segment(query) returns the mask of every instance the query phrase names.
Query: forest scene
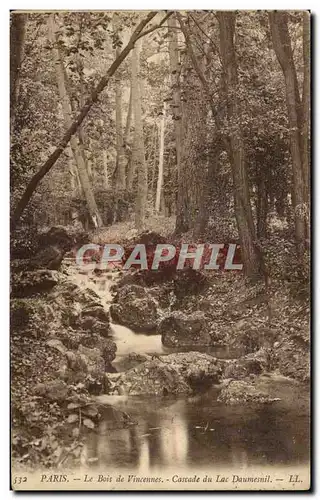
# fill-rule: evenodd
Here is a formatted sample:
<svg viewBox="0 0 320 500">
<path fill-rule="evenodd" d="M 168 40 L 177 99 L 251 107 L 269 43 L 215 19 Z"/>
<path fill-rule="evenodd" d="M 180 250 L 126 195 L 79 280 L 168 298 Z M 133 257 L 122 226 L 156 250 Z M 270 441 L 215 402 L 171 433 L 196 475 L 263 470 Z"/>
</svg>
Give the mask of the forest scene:
<svg viewBox="0 0 320 500">
<path fill-rule="evenodd" d="M 310 303 L 310 154 L 310 13 L 306 11 L 193 11 L 12 11 L 10 18 L 10 89 L 11 293 L 10 306 L 12 463 L 15 470 L 86 468 L 130 467 L 134 471 L 177 465 L 184 467 L 209 467 L 214 453 L 223 465 L 303 465 L 309 462 Z M 114 265 L 105 269 L 78 267 L 75 253 L 85 244 L 119 244 L 128 252 L 137 244 L 146 245 L 149 260 L 158 244 L 204 246 L 205 255 L 209 244 L 221 244 L 216 269 L 194 268 L 192 257 L 183 269 L 176 269 L 176 258 L 156 270 Z M 235 262 L 242 264 L 242 270 L 226 270 L 224 266 L 229 245 L 236 249 Z M 98 261 L 100 257 L 93 252 L 90 259 Z"/>
</svg>

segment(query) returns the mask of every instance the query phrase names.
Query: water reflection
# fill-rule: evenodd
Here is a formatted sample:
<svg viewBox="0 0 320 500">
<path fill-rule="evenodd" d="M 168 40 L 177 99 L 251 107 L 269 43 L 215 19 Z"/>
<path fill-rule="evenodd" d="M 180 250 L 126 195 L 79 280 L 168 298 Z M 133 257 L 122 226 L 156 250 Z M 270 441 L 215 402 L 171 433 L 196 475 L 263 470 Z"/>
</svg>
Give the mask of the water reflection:
<svg viewBox="0 0 320 500">
<path fill-rule="evenodd" d="M 240 466 L 276 464 L 295 465 L 306 463 L 309 458 L 309 434 L 308 395 L 303 396 L 293 404 L 293 394 L 298 389 L 285 386 L 282 390 L 288 397 L 273 405 L 260 407 L 227 407 L 216 402 L 216 395 L 213 391 L 200 397 L 183 399 L 130 397 L 125 401 L 120 399 L 116 406 L 130 414 L 138 423 L 126 429 L 108 429 L 110 422 L 107 418 L 101 422 L 98 434 L 93 436 L 88 445 L 88 454 L 99 459 L 98 465 L 133 468 L 146 471 L 159 466 L 172 466 L 179 468 L 214 465 L 227 465 Z M 100 396 L 104 401 L 108 403 L 108 396 Z"/>
<path fill-rule="evenodd" d="M 188 446 L 189 436 L 187 422 L 184 415 L 176 415 L 172 418 L 170 426 L 166 428 L 162 427 L 159 432 L 160 442 L 160 452 L 163 464 L 168 465 L 177 465 L 175 466 L 183 465 L 187 462 L 188 452 Z"/>
</svg>

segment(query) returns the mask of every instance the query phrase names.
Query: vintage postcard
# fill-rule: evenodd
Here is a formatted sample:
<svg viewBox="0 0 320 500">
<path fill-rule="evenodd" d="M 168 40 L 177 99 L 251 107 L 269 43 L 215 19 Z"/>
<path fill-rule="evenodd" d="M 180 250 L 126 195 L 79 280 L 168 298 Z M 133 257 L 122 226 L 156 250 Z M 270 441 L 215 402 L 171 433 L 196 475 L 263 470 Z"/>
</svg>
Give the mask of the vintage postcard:
<svg viewBox="0 0 320 500">
<path fill-rule="evenodd" d="M 11 486 L 13 490 L 212 490 L 260 490 L 297 491 L 310 490 L 310 151 L 310 12 L 289 10 L 71 11 L 11 11 L 10 34 L 11 322 Z"/>
</svg>

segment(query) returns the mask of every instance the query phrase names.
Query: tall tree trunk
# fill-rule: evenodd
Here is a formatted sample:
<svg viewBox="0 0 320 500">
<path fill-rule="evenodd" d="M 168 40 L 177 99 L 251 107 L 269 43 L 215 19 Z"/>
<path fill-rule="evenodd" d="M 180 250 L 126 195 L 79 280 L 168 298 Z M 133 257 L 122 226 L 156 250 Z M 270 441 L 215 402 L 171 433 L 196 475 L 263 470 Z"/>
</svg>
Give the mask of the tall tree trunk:
<svg viewBox="0 0 320 500">
<path fill-rule="evenodd" d="M 263 174 L 259 172 L 257 180 L 257 200 L 256 204 L 257 208 L 257 235 L 258 239 L 266 237 L 267 224 L 268 204 L 268 199 L 265 181 Z"/>
<path fill-rule="evenodd" d="M 103 167 L 103 174 L 104 184 L 104 188 L 107 189 L 109 188 L 109 184 L 108 167 L 108 155 L 106 150 L 104 148 L 102 157 Z"/>
<path fill-rule="evenodd" d="M 126 180 L 125 176 L 126 174 L 125 153 L 124 144 L 123 125 L 122 120 L 122 88 L 120 75 L 118 70 L 115 75 L 115 85 L 116 119 L 116 149 L 117 153 L 116 164 L 116 177 L 115 182 L 116 186 L 116 190 L 124 190 L 126 186 Z M 118 15 L 114 12 L 113 19 L 113 27 L 114 35 L 116 35 L 118 30 L 119 22 Z M 118 46 L 115 51 L 116 58 L 118 58 L 120 54 L 120 47 Z"/>
<path fill-rule="evenodd" d="M 70 146 L 66 151 L 68 156 L 69 169 L 70 177 L 70 184 L 72 196 L 73 198 L 77 198 L 80 195 L 81 191 L 81 186 L 78 171 L 74 163 L 74 157 Z"/>
<path fill-rule="evenodd" d="M 180 168 L 180 176 L 177 209 L 176 233 L 179 234 L 188 230 L 195 221 L 195 227 L 194 236 L 197 237 L 204 231 L 208 216 L 207 210 L 209 193 L 208 185 L 207 184 L 210 170 L 206 164 L 202 170 L 203 174 L 199 180 L 199 187 L 196 194 L 197 203 L 196 206 L 196 221 L 194 218 L 195 207 L 189 208 L 194 204 L 195 194 L 188 195 L 189 185 L 191 183 L 191 192 L 195 190 L 194 181 L 195 176 L 199 174 L 199 169 L 195 170 L 187 166 L 190 161 L 190 155 L 186 148 L 183 148 L 182 158 Z M 181 29 L 183 33 L 190 60 L 197 75 L 207 101 L 209 104 L 212 117 L 216 125 L 215 137 L 214 142 L 220 149 L 222 142 L 219 120 L 210 86 L 204 74 L 201 63 L 194 50 L 189 30 L 186 26 L 180 13 L 178 11 L 176 14 Z M 195 116 L 200 118 L 201 121 L 206 120 L 204 111 L 199 115 L 199 109 L 194 110 L 190 109 L 190 104 L 183 105 L 182 135 L 184 144 L 193 144 L 197 126 Z M 228 141 L 226 141 L 227 150 L 229 146 Z M 207 142 L 207 137 L 201 140 Z M 219 154 L 219 150 L 217 146 L 217 157 Z M 200 127 L 200 132 L 200 136 L 203 127 Z M 210 175 L 212 179 L 212 171 Z"/>
<path fill-rule="evenodd" d="M 91 163 L 88 159 L 85 150 L 85 144 L 86 144 L 84 131 L 83 128 L 83 124 L 81 124 L 78 129 L 78 135 L 77 133 L 79 139 L 78 143 L 78 147 L 82 156 L 88 173 L 89 179 L 91 182 L 93 177 Z M 85 86 L 84 82 L 83 61 L 81 57 L 77 55 L 77 64 L 79 80 L 79 96 L 80 108 L 84 107 L 85 99 Z M 66 90 L 67 96 L 71 96 L 71 93 L 69 81 L 65 66 L 64 66 L 59 48 L 58 49 L 59 57 L 63 71 Z M 71 112 L 74 113 L 75 106 L 72 106 L 72 102 L 70 99 Z M 79 42 L 81 41 L 82 33 L 80 29 Z"/>
<path fill-rule="evenodd" d="M 92 222 L 95 227 L 99 227 L 102 226 L 102 221 L 95 199 L 90 182 L 87 169 L 84 158 L 78 144 L 76 137 L 72 136 L 70 143 L 71 149 L 75 159 L 82 188 Z M 56 46 L 56 38 L 55 29 L 54 14 L 51 14 L 48 22 L 49 26 L 49 36 L 53 46 L 52 50 L 56 73 L 58 87 L 61 100 L 64 119 L 66 128 L 70 127 L 72 120 L 72 112 L 69 97 L 67 93 L 64 72 L 64 67 L 60 57 L 59 52 Z"/>
<path fill-rule="evenodd" d="M 148 188 L 147 181 L 147 164 L 145 160 L 144 139 L 142 116 L 142 109 L 139 79 L 139 52 L 140 48 L 139 43 L 135 45 L 132 54 L 132 96 L 134 125 L 134 130 L 132 166 L 133 172 L 137 171 L 137 186 L 135 212 L 135 224 L 137 229 L 140 230 L 143 228 L 145 216 L 145 211 L 147 200 L 147 192 Z"/>
<path fill-rule="evenodd" d="M 233 178 L 235 205 L 235 212 L 239 234 L 244 271 L 247 277 L 253 279 L 260 275 L 260 271 L 261 265 L 258 253 L 254 243 L 255 233 L 250 200 L 247 169 L 245 157 L 240 114 L 237 89 L 238 83 L 238 76 L 237 63 L 234 45 L 235 19 L 235 14 L 232 12 L 218 12 L 218 16 L 220 31 L 220 46 L 225 88 L 227 107 L 227 115 L 229 126 L 229 154 Z"/>
<path fill-rule="evenodd" d="M 151 178 L 149 183 L 149 187 L 152 199 L 153 200 L 155 200 L 154 194 L 155 192 L 154 187 L 156 175 L 156 170 L 158 157 L 157 152 L 158 154 L 158 148 L 159 132 L 157 124 L 157 117 L 154 122 L 154 125 L 152 147 L 150 155 L 151 173 Z"/>
<path fill-rule="evenodd" d="M 158 172 L 158 176 L 156 193 L 155 210 L 156 214 L 158 214 L 160 209 L 160 205 L 162 189 L 163 185 L 163 172 L 164 150 L 164 139 L 165 129 L 166 107 L 166 102 L 164 102 L 160 125 L 159 138 L 159 155 Z"/>
<path fill-rule="evenodd" d="M 172 114 L 174 122 L 176 158 L 177 172 L 177 184 L 178 188 L 177 199 L 177 207 L 181 206 L 183 202 L 183 184 L 181 181 L 181 160 L 182 138 L 182 112 L 181 99 L 180 76 L 181 64 L 179 59 L 178 38 L 177 22 L 175 17 L 171 16 L 168 21 L 169 58 L 170 64 L 171 81 L 173 112 Z M 183 225 L 182 214 L 180 210 L 178 210 L 176 220 L 176 230 L 177 234 L 180 233 Z"/>
<path fill-rule="evenodd" d="M 19 97 L 20 81 L 21 66 L 24 50 L 26 26 L 26 15 L 17 13 L 12 13 L 11 16 L 10 39 L 10 118 L 12 131 L 14 126 L 15 112 Z"/>
<path fill-rule="evenodd" d="M 210 181 L 212 178 L 212 171 L 215 167 L 215 155 L 212 157 L 208 155 L 208 158 L 202 162 L 201 167 L 200 190 L 198 197 L 198 211 L 195 222 L 193 231 L 193 235 L 196 240 L 204 236 L 207 226 L 209 218 L 209 207 L 211 206 L 210 199 Z M 208 126 L 209 113 L 205 107 L 203 114 L 204 118 L 203 123 L 203 127 L 205 131 L 205 141 L 208 145 L 213 138 L 208 136 L 212 133 Z"/>
<path fill-rule="evenodd" d="M 134 174 L 132 170 L 132 146 L 130 142 L 130 137 L 132 117 L 133 113 L 132 94 L 132 81 L 130 84 L 130 95 L 129 99 L 127 115 L 124 136 L 124 144 L 127 164 L 126 165 L 126 187 L 128 191 L 132 191 L 133 187 L 133 182 Z"/>
<path fill-rule="evenodd" d="M 124 137 L 124 140 L 127 145 L 129 143 L 130 133 L 131 124 L 132 118 L 132 87 L 130 83 L 130 93 L 128 107 L 126 122 Z"/>
<path fill-rule="evenodd" d="M 303 162 L 301 146 L 302 145 L 301 130 L 301 104 L 297 76 L 294 62 L 290 36 L 288 26 L 287 13 L 284 11 L 269 12 L 269 20 L 274 50 L 284 75 L 285 83 L 288 118 L 290 133 L 290 148 L 292 164 L 293 182 L 293 200 L 295 219 L 295 233 L 298 255 L 302 256 L 305 246 L 305 238 L 307 231 L 307 223 L 305 197 L 305 187 L 303 169 Z"/>
<path fill-rule="evenodd" d="M 310 146 L 309 142 L 310 128 L 310 90 L 311 86 L 310 67 L 310 13 L 305 11 L 303 14 L 303 53 L 304 75 L 303 85 L 302 104 L 302 159 L 304 179 L 305 189 L 305 202 L 309 204 L 310 184 L 310 157 L 309 152 Z M 309 237 L 309 224 L 307 224 L 307 237 Z"/>
</svg>

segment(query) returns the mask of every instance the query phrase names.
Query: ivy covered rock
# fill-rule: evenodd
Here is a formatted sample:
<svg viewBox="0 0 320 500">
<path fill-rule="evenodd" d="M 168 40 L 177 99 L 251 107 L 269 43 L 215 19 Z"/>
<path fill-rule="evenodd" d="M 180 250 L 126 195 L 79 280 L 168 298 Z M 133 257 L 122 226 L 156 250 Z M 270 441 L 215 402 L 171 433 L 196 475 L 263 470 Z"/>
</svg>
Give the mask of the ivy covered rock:
<svg viewBox="0 0 320 500">
<path fill-rule="evenodd" d="M 59 280 L 59 274 L 57 271 L 40 269 L 39 270 L 33 271 L 13 272 L 11 275 L 11 293 L 12 297 L 26 297 L 35 295 L 41 293 L 48 292 L 54 288 L 58 284 Z"/>
<path fill-rule="evenodd" d="M 212 385 L 220 383 L 222 371 L 220 363 L 217 359 L 207 354 L 195 352 L 172 354 L 165 356 L 152 356 L 143 362 L 125 372 L 118 375 L 113 375 L 110 379 L 110 393 L 115 394 L 128 394 L 132 395 L 145 394 L 161 395 L 176 394 L 190 394 L 196 391 L 203 391 L 207 389 Z"/>
<path fill-rule="evenodd" d="M 218 401 L 228 405 L 252 404 L 271 403 L 278 401 L 278 398 L 274 398 L 270 397 L 268 393 L 260 390 L 252 383 L 248 381 L 241 380 L 231 380 L 221 391 L 218 397 Z"/>
<path fill-rule="evenodd" d="M 199 345 L 202 346 L 208 346 L 212 344 L 207 316 L 203 312 L 198 311 L 188 314 L 178 311 L 174 311 L 162 319 L 158 326 L 157 330 L 162 336 L 162 344 L 169 347 L 190 347 Z"/>
<path fill-rule="evenodd" d="M 38 384 L 34 389 L 34 393 L 39 396 L 47 399 L 50 401 L 56 401 L 58 402 L 65 401 L 70 393 L 70 389 L 64 381 L 58 379 L 47 382 Z"/>
<path fill-rule="evenodd" d="M 118 323 L 137 331 L 151 331 L 156 329 L 158 318 L 157 302 L 144 288 L 137 285 L 127 285 L 120 289 L 117 295 L 115 303 L 111 304 L 110 309 L 110 313 L 113 320 Z"/>
<path fill-rule="evenodd" d="M 259 375 L 270 370 L 271 366 L 271 354 L 270 350 L 262 348 L 258 351 L 239 358 L 226 363 L 226 365 L 223 376 L 228 379 L 229 378 L 240 380 L 250 375 Z"/>
</svg>

